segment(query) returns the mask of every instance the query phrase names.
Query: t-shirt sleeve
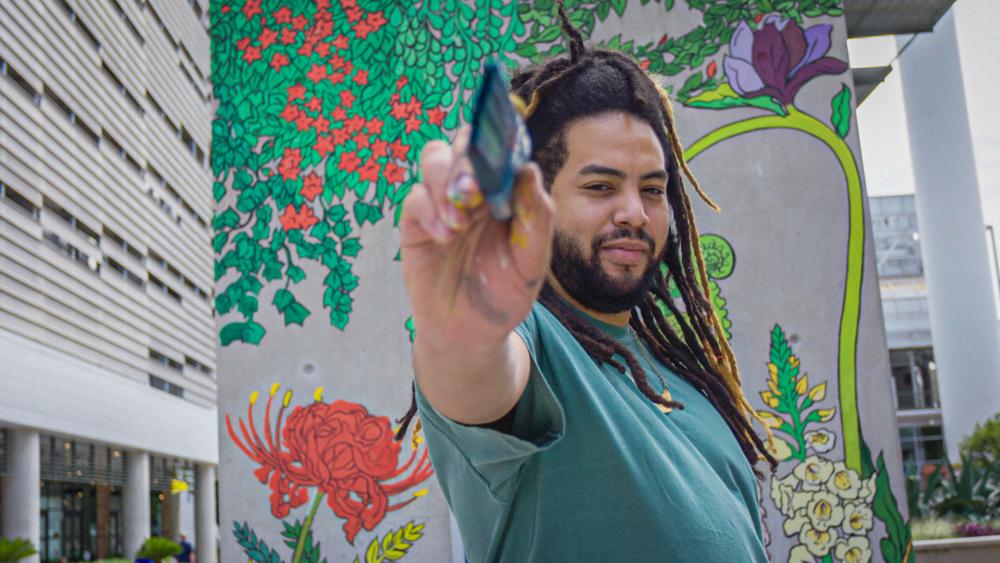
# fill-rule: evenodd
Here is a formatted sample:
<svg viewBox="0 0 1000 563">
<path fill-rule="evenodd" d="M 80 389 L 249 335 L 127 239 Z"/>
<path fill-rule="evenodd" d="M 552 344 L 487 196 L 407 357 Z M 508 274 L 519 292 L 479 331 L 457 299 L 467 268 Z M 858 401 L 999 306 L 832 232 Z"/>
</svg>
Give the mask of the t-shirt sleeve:
<svg viewBox="0 0 1000 563">
<path fill-rule="evenodd" d="M 531 314 L 514 330 L 527 345 L 531 358 L 531 370 L 526 388 L 515 407 L 512 425 L 508 433 L 481 426 L 466 425 L 447 418 L 433 408 L 416 386 L 416 399 L 431 457 L 446 492 L 450 483 L 470 475 L 487 487 L 493 497 L 502 502 L 509 501 L 516 487 L 521 468 L 532 456 L 556 443 L 564 434 L 565 420 L 562 408 L 538 365 L 536 326 L 535 314 Z"/>
</svg>

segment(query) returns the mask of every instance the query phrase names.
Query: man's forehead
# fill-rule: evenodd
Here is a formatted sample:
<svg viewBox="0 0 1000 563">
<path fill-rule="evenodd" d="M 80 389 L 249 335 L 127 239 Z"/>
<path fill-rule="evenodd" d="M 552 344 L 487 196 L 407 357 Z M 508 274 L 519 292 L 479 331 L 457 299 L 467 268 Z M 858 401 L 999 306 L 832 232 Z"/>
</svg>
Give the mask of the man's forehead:
<svg viewBox="0 0 1000 563">
<path fill-rule="evenodd" d="M 575 120 L 565 130 L 565 140 L 569 160 L 585 160 L 587 164 L 600 164 L 609 165 L 609 161 L 619 161 L 623 159 L 647 159 L 655 161 L 662 167 L 665 163 L 662 146 L 652 126 L 644 120 L 625 112 L 616 111 L 604 113 Z"/>
</svg>

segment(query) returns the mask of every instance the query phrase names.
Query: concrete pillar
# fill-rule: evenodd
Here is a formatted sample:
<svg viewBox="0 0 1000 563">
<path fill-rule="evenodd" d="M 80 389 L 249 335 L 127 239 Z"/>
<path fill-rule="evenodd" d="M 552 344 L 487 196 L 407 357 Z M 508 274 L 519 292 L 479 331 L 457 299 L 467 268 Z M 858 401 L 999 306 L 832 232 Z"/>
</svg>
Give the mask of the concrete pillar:
<svg viewBox="0 0 1000 563">
<path fill-rule="evenodd" d="M 215 470 L 215 465 L 200 463 L 196 466 L 195 501 L 195 534 L 194 541 L 198 563 L 213 563 L 217 562 L 216 519 Z"/>
<path fill-rule="evenodd" d="M 150 490 L 150 464 L 149 453 L 142 451 L 127 451 L 127 484 L 123 491 L 124 541 L 123 542 L 124 554 L 127 559 L 132 559 L 141 547 L 145 539 L 151 535 Z"/>
<path fill-rule="evenodd" d="M 102 559 L 106 558 L 111 554 L 110 535 L 110 529 L 109 525 L 110 517 L 111 494 L 109 485 L 97 484 L 96 487 L 96 554 L 98 559 Z"/>
<path fill-rule="evenodd" d="M 39 433 L 35 430 L 20 428 L 7 429 L 8 474 L 3 480 L 2 506 L 3 520 L 2 537 L 11 538 L 19 537 L 29 539 L 36 548 L 40 548 L 40 440 Z M 38 563 L 40 559 L 37 555 L 20 560 L 25 563 Z"/>
<path fill-rule="evenodd" d="M 164 536 L 174 541 L 178 541 L 180 533 L 185 532 L 181 527 L 181 506 L 180 497 L 184 492 L 176 494 L 170 492 L 164 504 Z"/>
<path fill-rule="evenodd" d="M 932 33 L 918 35 L 899 60 L 916 187 L 916 208 L 929 297 L 928 303 L 947 451 L 952 461 L 957 463 L 960 441 L 972 432 L 976 423 L 984 420 L 1000 409 L 1000 330 L 997 323 L 982 209 L 952 9 L 939 22 Z M 899 37 L 898 43 L 901 48 L 910 37 Z"/>
</svg>

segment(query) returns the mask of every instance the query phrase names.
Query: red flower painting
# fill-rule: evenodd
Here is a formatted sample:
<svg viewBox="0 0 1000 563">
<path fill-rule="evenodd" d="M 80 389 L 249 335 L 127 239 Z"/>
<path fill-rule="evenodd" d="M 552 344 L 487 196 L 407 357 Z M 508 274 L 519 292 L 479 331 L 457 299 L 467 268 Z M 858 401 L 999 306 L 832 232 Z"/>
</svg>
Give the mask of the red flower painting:
<svg viewBox="0 0 1000 563">
<path fill-rule="evenodd" d="M 387 513 L 404 507 L 416 500 L 417 496 L 402 500 L 395 498 L 428 479 L 433 473 L 426 448 L 414 448 L 404 463 L 400 464 L 401 444 L 393 439 L 393 432 L 388 417 L 372 415 L 362 404 L 341 400 L 326 403 L 318 400 L 306 406 L 295 406 L 286 417 L 292 392 L 286 392 L 272 426 L 272 410 L 274 395 L 279 387 L 275 384 L 265 406 L 262 432 L 258 431 L 253 414 L 258 393 L 251 394 L 246 421 L 238 419 L 238 435 L 228 414 L 225 419 L 229 436 L 244 454 L 261 466 L 254 471 L 254 477 L 270 488 L 271 514 L 284 519 L 295 509 L 309 502 L 310 493 L 314 494 L 312 509 L 314 514 L 323 499 L 336 516 L 345 520 L 343 527 L 347 541 L 351 544 L 362 529 L 371 531 L 382 521 Z"/>
</svg>

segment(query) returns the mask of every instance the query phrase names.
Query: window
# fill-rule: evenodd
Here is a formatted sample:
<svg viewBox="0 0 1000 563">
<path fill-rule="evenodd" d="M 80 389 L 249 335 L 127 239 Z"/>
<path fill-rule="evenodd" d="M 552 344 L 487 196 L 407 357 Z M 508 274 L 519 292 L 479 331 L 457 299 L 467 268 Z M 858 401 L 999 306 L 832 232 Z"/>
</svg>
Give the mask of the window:
<svg viewBox="0 0 1000 563">
<path fill-rule="evenodd" d="M 145 262 L 145 256 L 135 247 L 131 245 L 121 237 L 106 227 L 103 227 L 102 233 L 106 240 L 109 240 L 116 247 L 127 253 L 141 264 Z"/>
<path fill-rule="evenodd" d="M 95 145 L 99 145 L 100 141 L 100 136 L 92 129 L 88 126 L 80 119 L 76 119 L 74 123 L 75 123 L 76 127 L 82 131 Z"/>
<path fill-rule="evenodd" d="M 144 176 L 144 170 L 140 164 L 130 155 L 127 152 L 124 156 L 124 159 L 129 167 L 133 169 L 134 172 L 140 176 Z"/>
<path fill-rule="evenodd" d="M 148 277 L 149 282 L 163 293 L 179 303 L 182 302 L 182 298 L 179 293 L 174 290 L 165 284 L 158 278 L 150 273 Z"/>
<path fill-rule="evenodd" d="M 94 35 L 78 16 L 65 0 L 58 0 L 66 13 L 69 20 L 75 23 L 78 28 L 81 32 L 88 40 L 96 50 L 100 51 L 101 47 L 100 43 Z"/>
<path fill-rule="evenodd" d="M 166 266 L 166 262 L 164 258 L 154 251 L 150 250 L 148 253 L 148 257 L 156 264 L 163 268 L 167 267 Z"/>
<path fill-rule="evenodd" d="M 179 47 L 179 43 L 174 40 L 167 29 L 163 21 L 155 10 L 152 5 L 147 3 L 145 4 L 157 25 L 161 30 L 167 42 L 173 46 L 176 52 Z"/>
<path fill-rule="evenodd" d="M 164 379 L 152 374 L 147 374 L 149 378 L 149 382 L 150 386 L 160 390 L 165 391 L 180 398 L 184 398 L 184 388 L 178 385 L 169 382 Z"/>
<path fill-rule="evenodd" d="M 124 94 L 126 90 L 124 84 L 114 73 L 110 68 L 105 61 L 101 60 L 101 68 L 102 70 L 115 86 L 115 87 L 120 93 Z"/>
<path fill-rule="evenodd" d="M 212 375 L 212 369 L 206 365 L 189 356 L 185 355 L 185 365 L 206 375 Z"/>
<path fill-rule="evenodd" d="M 76 115 L 60 97 L 45 86 L 43 86 L 43 92 L 46 98 L 48 98 L 53 104 L 58 109 L 64 114 L 71 123 L 75 123 L 76 119 Z"/>
<path fill-rule="evenodd" d="M 92 245 L 97 246 L 100 240 L 100 235 L 85 225 L 79 222 L 76 222 L 75 227 L 78 232 L 86 238 Z"/>
<path fill-rule="evenodd" d="M 900 410 L 938 408 L 939 404 L 937 393 L 936 376 L 936 365 L 934 361 L 932 347 L 890 350 L 890 361 L 892 374 L 895 386 L 897 407 Z"/>
<path fill-rule="evenodd" d="M 198 148 L 193 138 L 186 129 L 182 127 L 181 130 L 181 139 L 184 144 L 191 154 L 197 158 Z"/>
<path fill-rule="evenodd" d="M 907 475 L 918 475 L 922 469 L 928 466 L 935 466 L 945 461 L 945 452 L 943 435 L 941 426 L 904 426 L 899 429 L 904 470 Z"/>
<path fill-rule="evenodd" d="M 87 239 L 92 244 L 96 246 L 100 241 L 100 235 L 95 231 L 81 222 L 71 213 L 47 197 L 43 197 L 43 206 L 47 211 L 52 213 L 64 221 L 71 227 Z"/>
<path fill-rule="evenodd" d="M 2 74 L 8 78 L 32 101 L 33 105 L 38 106 L 41 101 L 41 96 L 37 90 L 20 74 L 12 68 L 4 61 L 0 58 L 0 70 L 3 70 Z"/>
<path fill-rule="evenodd" d="M 100 273 L 100 264 L 97 259 L 92 257 L 79 249 L 72 244 L 64 240 L 57 234 L 51 231 L 43 230 L 43 238 L 57 249 L 63 254 L 94 273 Z"/>
<path fill-rule="evenodd" d="M 85 124 L 65 102 L 56 94 L 45 86 L 43 86 L 43 92 L 47 98 L 51 101 L 56 108 L 67 117 L 67 119 L 79 129 L 96 144 L 100 144 L 100 137 L 95 131 Z"/>
<path fill-rule="evenodd" d="M 181 71 L 186 77 L 189 82 L 195 91 L 199 99 L 205 99 L 205 96 L 200 86 L 199 86 L 183 63 L 177 63 Z M 186 51 L 182 45 L 181 49 Z"/>
<path fill-rule="evenodd" d="M 147 90 L 146 95 L 147 101 L 149 102 L 158 115 L 162 118 L 166 119 L 165 113 L 162 108 Z"/>
<path fill-rule="evenodd" d="M 144 110 L 134 96 L 129 91 L 125 85 L 111 69 L 103 59 L 101 65 L 102 70 L 109 79 L 114 85 L 117 91 L 119 91 L 126 99 L 133 108 L 135 110 L 141 114 L 144 114 Z"/>
<path fill-rule="evenodd" d="M 145 41 L 138 29 L 127 15 L 122 7 L 117 0 L 110 0 L 115 8 L 118 15 L 125 23 L 126 26 L 140 44 L 144 44 Z"/>
<path fill-rule="evenodd" d="M 0 182 L 0 193 L 3 199 L 29 215 L 33 220 L 37 221 L 39 216 L 39 209 L 28 199 L 2 182 Z"/>
<path fill-rule="evenodd" d="M 174 124 L 166 114 L 160 105 L 147 90 L 146 95 L 147 100 L 176 136 L 180 136 L 180 131 L 177 125 Z"/>
<path fill-rule="evenodd" d="M 140 277 L 130 270 L 121 265 L 121 264 L 112 258 L 105 256 L 105 264 L 119 275 L 138 287 L 145 287 L 145 282 Z"/>
<path fill-rule="evenodd" d="M 164 366 L 179 372 L 183 370 L 183 365 L 179 362 L 154 349 L 150 348 L 148 349 L 149 357 L 153 362 Z"/>
<path fill-rule="evenodd" d="M 124 158 L 126 153 L 123 147 L 105 130 L 102 134 L 102 138 L 103 142 L 107 144 L 119 157 Z"/>
</svg>

